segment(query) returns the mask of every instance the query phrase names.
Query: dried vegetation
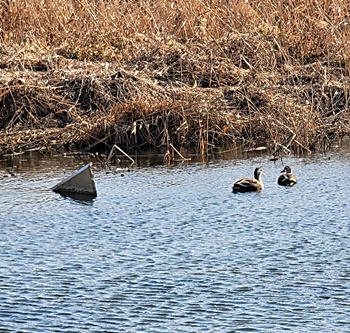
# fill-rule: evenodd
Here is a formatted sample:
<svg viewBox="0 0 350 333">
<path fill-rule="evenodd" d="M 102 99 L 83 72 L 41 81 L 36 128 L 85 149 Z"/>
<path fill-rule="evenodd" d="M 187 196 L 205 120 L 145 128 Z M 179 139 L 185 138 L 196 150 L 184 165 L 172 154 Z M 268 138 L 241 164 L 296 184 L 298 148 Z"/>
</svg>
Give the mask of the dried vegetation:
<svg viewBox="0 0 350 333">
<path fill-rule="evenodd" d="M 12 153 L 32 149 L 67 151 L 109 151 L 114 144 L 127 149 L 159 148 L 165 151 L 171 145 L 178 147 L 195 147 L 203 153 L 224 145 L 256 145 L 262 142 L 270 144 L 276 154 L 282 150 L 292 151 L 315 150 L 329 146 L 333 138 L 349 134 L 350 7 L 347 1 L 309 0 L 233 0 L 156 0 L 57 0 L 53 1 L 25 0 L 0 0 L 0 135 L 0 153 Z"/>
</svg>

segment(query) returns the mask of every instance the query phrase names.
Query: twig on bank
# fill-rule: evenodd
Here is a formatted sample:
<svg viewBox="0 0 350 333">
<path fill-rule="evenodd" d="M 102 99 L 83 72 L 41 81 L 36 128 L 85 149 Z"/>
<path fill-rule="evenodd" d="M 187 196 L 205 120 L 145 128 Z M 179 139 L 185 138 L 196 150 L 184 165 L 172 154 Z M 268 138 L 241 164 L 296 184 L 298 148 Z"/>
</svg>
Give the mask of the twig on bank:
<svg viewBox="0 0 350 333">
<path fill-rule="evenodd" d="M 129 155 L 116 145 L 112 146 L 114 147 L 120 151 L 122 153 L 128 158 L 132 161 L 132 164 L 136 163 L 134 159 L 132 159 Z"/>
<path fill-rule="evenodd" d="M 291 153 L 290 149 L 283 145 L 279 143 L 277 143 L 275 144 L 289 153 Z M 272 155 L 275 156 L 279 150 L 280 149 L 275 149 L 275 150 Z"/>
<path fill-rule="evenodd" d="M 190 158 L 186 158 L 173 146 L 174 145 L 170 143 L 170 147 L 172 147 L 177 154 L 185 161 L 186 160 L 190 160 Z"/>
<path fill-rule="evenodd" d="M 310 153 L 311 153 L 311 150 L 300 143 L 299 141 L 295 140 L 293 141 L 296 143 L 301 147 Z"/>
</svg>

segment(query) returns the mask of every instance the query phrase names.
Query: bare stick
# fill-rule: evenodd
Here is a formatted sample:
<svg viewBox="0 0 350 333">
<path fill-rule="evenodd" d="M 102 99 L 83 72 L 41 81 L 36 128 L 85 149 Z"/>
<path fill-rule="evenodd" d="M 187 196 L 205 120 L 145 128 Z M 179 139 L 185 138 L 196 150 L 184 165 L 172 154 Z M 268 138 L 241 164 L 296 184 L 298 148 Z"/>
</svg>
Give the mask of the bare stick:
<svg viewBox="0 0 350 333">
<path fill-rule="evenodd" d="M 126 153 L 120 148 L 116 145 L 114 143 L 114 147 L 120 151 L 122 153 L 134 163 L 135 163 L 135 160 L 133 159 Z"/>
<path fill-rule="evenodd" d="M 276 145 L 282 148 L 289 153 L 291 153 L 290 149 L 283 145 L 277 142 Z M 277 153 L 278 149 L 276 148 L 273 154 L 274 155 Z"/>
<path fill-rule="evenodd" d="M 311 153 L 311 150 L 306 147 L 299 142 L 300 141 L 294 140 L 295 144 L 296 143 L 301 147 L 306 150 L 310 153 Z"/>
<path fill-rule="evenodd" d="M 288 149 L 289 147 L 293 142 L 295 139 L 296 135 L 294 132 L 292 137 L 286 146 Z"/>
<path fill-rule="evenodd" d="M 291 132 L 294 136 L 295 134 L 295 132 L 288 126 L 283 123 L 277 119 L 275 119 L 275 121 Z"/>
<path fill-rule="evenodd" d="M 107 159 L 107 163 L 109 163 L 114 153 L 115 147 L 115 145 L 113 145 L 111 149 Z"/>
<path fill-rule="evenodd" d="M 179 156 L 184 160 L 189 160 L 191 159 L 187 159 L 173 146 L 174 145 L 170 143 L 170 145 Z"/>
</svg>

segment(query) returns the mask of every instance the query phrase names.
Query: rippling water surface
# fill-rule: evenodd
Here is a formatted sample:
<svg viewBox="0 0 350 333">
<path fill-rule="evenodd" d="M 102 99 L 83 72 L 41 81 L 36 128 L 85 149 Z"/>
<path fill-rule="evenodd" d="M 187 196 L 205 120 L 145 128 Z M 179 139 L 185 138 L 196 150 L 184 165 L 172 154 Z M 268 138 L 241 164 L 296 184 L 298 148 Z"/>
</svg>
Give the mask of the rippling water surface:
<svg viewBox="0 0 350 333">
<path fill-rule="evenodd" d="M 18 172 L 17 177 L 1 177 L 0 227 L 0 332 L 289 332 L 348 332 L 350 325 L 350 238 L 349 223 L 350 219 L 348 178 L 350 173 L 350 152 L 342 150 L 337 152 L 303 158 L 290 158 L 273 163 L 264 155 L 249 158 L 180 164 L 170 167 L 161 166 L 137 167 L 128 172 L 120 171 L 108 173 L 96 167 L 94 172 L 98 195 L 92 203 L 81 203 L 48 190 L 65 176 L 61 173 L 62 162 L 41 161 Z M 251 176 L 256 165 L 264 168 L 265 189 L 262 193 L 232 194 L 231 185 L 238 177 Z M 300 181 L 294 188 L 277 187 L 276 179 L 285 164 L 291 164 Z M 67 173 L 83 165 L 78 160 L 66 164 Z"/>
</svg>

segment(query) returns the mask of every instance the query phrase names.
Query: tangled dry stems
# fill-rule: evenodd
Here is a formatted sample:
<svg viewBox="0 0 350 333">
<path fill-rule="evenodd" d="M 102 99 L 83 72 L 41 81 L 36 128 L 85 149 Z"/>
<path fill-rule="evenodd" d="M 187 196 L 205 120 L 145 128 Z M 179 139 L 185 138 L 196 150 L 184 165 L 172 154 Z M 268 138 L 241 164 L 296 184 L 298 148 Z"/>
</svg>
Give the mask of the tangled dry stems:
<svg viewBox="0 0 350 333">
<path fill-rule="evenodd" d="M 206 1 L 202 0 L 180 1 L 101 1 L 67 0 L 45 2 L 21 0 L 14 2 L 2 0 L 0 4 L 0 14 L 3 18 L 0 28 L 0 145 L 2 153 L 17 152 L 30 149 L 52 150 L 109 151 L 114 144 L 126 148 L 168 148 L 170 143 L 177 147 L 196 147 L 203 153 L 218 146 L 266 143 L 270 143 L 276 152 L 284 150 L 315 150 L 330 144 L 333 138 L 349 134 L 349 11 L 349 6 L 343 1 L 284 0 L 278 1 Z"/>
</svg>

